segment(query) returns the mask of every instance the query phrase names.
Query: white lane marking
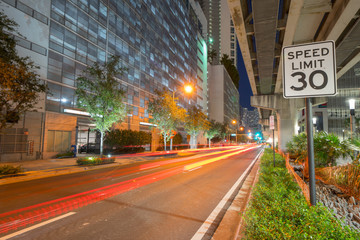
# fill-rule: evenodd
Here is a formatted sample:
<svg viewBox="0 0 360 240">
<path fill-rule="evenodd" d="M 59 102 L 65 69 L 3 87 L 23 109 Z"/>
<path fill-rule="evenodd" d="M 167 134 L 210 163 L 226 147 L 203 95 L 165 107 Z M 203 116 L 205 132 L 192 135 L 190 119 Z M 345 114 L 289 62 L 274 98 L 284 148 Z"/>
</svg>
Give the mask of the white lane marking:
<svg viewBox="0 0 360 240">
<path fill-rule="evenodd" d="M 202 168 L 202 166 L 198 166 L 198 167 L 190 169 L 191 170 L 187 170 L 184 172 L 189 172 Z"/>
<path fill-rule="evenodd" d="M 67 217 L 76 213 L 77 212 L 69 212 L 69 213 L 59 216 L 41 223 L 35 225 L 28 228 L 26 228 L 8 235 L 0 238 L 0 240 L 6 240 L 19 235 L 35 229 L 43 226 L 61 219 Z"/>
<path fill-rule="evenodd" d="M 263 150 L 254 158 L 252 162 L 231 188 L 223 198 L 214 209 L 206 220 L 194 235 L 191 239 L 192 240 L 200 240 L 204 237 L 208 230 L 215 220 L 230 198 L 233 194 L 240 183 L 242 182 L 244 178 L 250 170 L 252 166 L 253 166 Z"/>
</svg>

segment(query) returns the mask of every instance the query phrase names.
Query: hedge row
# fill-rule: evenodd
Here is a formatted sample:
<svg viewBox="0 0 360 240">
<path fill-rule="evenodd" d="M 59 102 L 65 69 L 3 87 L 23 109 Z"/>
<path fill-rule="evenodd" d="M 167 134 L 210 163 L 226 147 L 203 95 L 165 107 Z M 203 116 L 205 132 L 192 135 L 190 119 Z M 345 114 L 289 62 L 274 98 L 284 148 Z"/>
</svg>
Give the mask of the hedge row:
<svg viewBox="0 0 360 240">
<path fill-rule="evenodd" d="M 77 159 L 77 165 L 98 165 L 111 163 L 115 162 L 115 157 L 106 158 L 94 157 L 83 157 L 85 158 L 81 158 Z"/>
<path fill-rule="evenodd" d="M 343 225 L 320 203 L 313 207 L 309 206 L 304 198 L 300 189 L 289 174 L 285 166 L 285 162 L 280 155 L 276 154 L 276 168 L 273 167 L 273 157 L 271 149 L 266 149 L 264 154 L 261 159 L 261 167 L 259 180 L 256 186 L 248 209 L 245 216 L 246 226 L 246 238 L 249 239 L 355 239 L 360 239 L 360 233 Z"/>
<path fill-rule="evenodd" d="M 13 167 L 15 166 L 7 165 L 3 165 L 1 166 L 0 167 L 0 175 L 7 175 L 16 174 L 22 172 L 22 170 L 21 166 Z"/>
</svg>

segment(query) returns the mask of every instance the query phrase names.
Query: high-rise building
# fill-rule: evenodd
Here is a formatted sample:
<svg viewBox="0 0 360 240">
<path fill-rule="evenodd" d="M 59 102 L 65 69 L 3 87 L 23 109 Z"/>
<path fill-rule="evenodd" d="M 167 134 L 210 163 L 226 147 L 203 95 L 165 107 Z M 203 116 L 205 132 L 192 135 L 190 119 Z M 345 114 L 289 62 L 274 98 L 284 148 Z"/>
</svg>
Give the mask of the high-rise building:
<svg viewBox="0 0 360 240">
<path fill-rule="evenodd" d="M 253 129 L 261 130 L 261 128 L 259 122 L 259 114 L 257 109 L 251 110 L 250 110 L 246 108 L 242 108 L 242 123 L 246 130 L 255 130 Z"/>
<path fill-rule="evenodd" d="M 232 120 L 239 120 L 239 94 L 228 73 L 223 65 L 208 65 L 209 77 L 208 81 L 209 85 L 209 97 L 212 101 L 209 101 L 209 118 L 221 123 L 231 124 Z"/>
<path fill-rule="evenodd" d="M 17 50 L 19 54 L 29 56 L 40 68 L 38 72 L 41 80 L 46 82 L 51 92 L 43 97 L 36 112 L 29 112 L 11 129 L 0 139 L 0 155 L 5 156 L 7 160 L 16 159 L 30 160 L 42 157 L 46 158 L 67 150 L 74 144 L 80 145 L 96 138 L 95 133 L 88 131 L 92 126 L 86 113 L 77 108 L 75 95 L 76 79 L 86 67 L 96 62 L 103 63 L 111 55 L 118 55 L 121 59 L 121 64 L 128 69 L 118 80 L 126 93 L 126 105 L 132 110 L 121 127 L 136 130 L 148 130 L 148 120 L 147 101 L 154 96 L 154 90 L 166 88 L 172 91 L 180 88 L 186 83 L 190 82 L 195 86 L 205 83 L 204 76 L 199 74 L 199 50 L 206 50 L 205 37 L 200 38 L 199 32 L 200 26 L 197 12 L 188 1 L 174 0 L 160 1 L 134 0 L 30 0 L 2 0 L 2 7 L 6 15 L 15 20 L 19 25 L 19 31 L 23 36 L 14 36 L 18 42 Z M 190 103 L 204 105 L 204 102 L 198 100 L 197 93 L 190 97 L 179 94 L 180 104 L 186 107 Z M 207 89 L 203 87 L 204 93 L 199 91 L 200 96 L 206 94 Z M 199 77 L 204 81 L 200 84 Z M 206 67 L 201 70 L 206 72 Z"/>
<path fill-rule="evenodd" d="M 197 41 L 197 88 L 196 86 L 197 94 L 197 105 L 202 109 L 204 113 L 208 114 L 208 84 L 207 53 L 207 45 L 206 41 L 207 37 L 207 21 L 205 16 L 199 3 L 194 1 L 195 0 L 190 0 L 189 2 L 194 10 L 196 15 L 198 18 Z"/>
<path fill-rule="evenodd" d="M 237 40 L 232 20 L 228 6 L 227 0 L 198 0 L 203 10 L 208 22 L 208 30 L 207 28 L 209 47 L 209 51 L 215 50 L 218 56 L 214 59 L 213 64 L 219 64 L 223 54 L 227 54 L 233 62 L 235 66 L 237 61 L 236 44 Z"/>
</svg>

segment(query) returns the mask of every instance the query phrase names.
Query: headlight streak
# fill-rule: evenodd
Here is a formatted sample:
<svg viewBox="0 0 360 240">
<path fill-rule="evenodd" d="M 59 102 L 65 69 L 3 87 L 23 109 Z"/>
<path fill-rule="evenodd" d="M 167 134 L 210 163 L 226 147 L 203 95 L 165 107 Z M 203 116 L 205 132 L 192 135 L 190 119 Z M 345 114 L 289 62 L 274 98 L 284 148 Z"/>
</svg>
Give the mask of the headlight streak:
<svg viewBox="0 0 360 240">
<path fill-rule="evenodd" d="M 153 163 L 144 164 L 140 166 L 140 170 L 145 170 L 158 167 L 164 165 L 180 162 L 191 160 L 198 158 L 207 157 L 214 155 L 223 154 L 227 152 L 233 152 L 239 150 L 237 149 L 242 149 L 246 147 L 241 146 L 236 148 L 232 147 L 233 148 L 229 150 L 225 150 L 218 152 L 213 152 L 200 155 L 185 157 L 177 159 L 166 160 L 164 161 Z"/>
<path fill-rule="evenodd" d="M 206 164 L 212 163 L 237 154 L 253 149 L 258 147 L 256 145 L 255 147 L 251 147 L 246 149 L 241 150 L 231 153 L 217 157 L 198 162 L 184 166 L 184 171 L 187 171 L 192 169 L 197 168 Z"/>
<path fill-rule="evenodd" d="M 210 159 L 191 164 L 180 166 L 154 173 L 128 180 L 122 182 L 99 188 L 50 201 L 0 214 L 0 234 L 26 226 L 41 221 L 72 211 L 79 208 L 129 191 L 144 186 L 189 170 L 197 170 L 194 168 L 199 168 L 204 165 L 221 160 L 248 150 L 255 148 L 254 146 L 247 149 L 242 146 L 237 148 L 234 152 Z M 193 156 L 185 158 L 188 160 L 202 157 L 206 157 L 217 154 L 233 151 L 235 150 L 233 149 L 220 152 L 204 154 L 200 156 Z M 168 164 L 180 161 L 184 161 L 184 158 L 177 159 L 166 161 L 162 165 Z M 142 170 L 149 169 L 143 166 Z"/>
</svg>

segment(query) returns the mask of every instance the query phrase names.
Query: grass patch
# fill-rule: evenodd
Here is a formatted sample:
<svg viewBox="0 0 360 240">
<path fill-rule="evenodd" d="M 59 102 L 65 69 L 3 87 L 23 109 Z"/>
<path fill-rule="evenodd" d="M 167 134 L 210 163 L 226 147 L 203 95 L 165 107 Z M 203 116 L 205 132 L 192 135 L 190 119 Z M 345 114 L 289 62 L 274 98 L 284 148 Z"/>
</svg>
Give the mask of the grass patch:
<svg viewBox="0 0 360 240">
<path fill-rule="evenodd" d="M 317 206 L 311 207 L 307 204 L 298 185 L 292 179 L 285 166 L 285 161 L 280 155 L 276 154 L 276 168 L 273 167 L 273 157 L 271 149 L 265 149 L 265 152 L 261 159 L 261 166 L 259 180 L 254 190 L 250 204 L 245 216 L 246 226 L 246 239 L 344 239 L 360 239 L 360 233 L 353 230 L 346 226 L 345 227 L 321 204 L 317 204 Z"/>
<path fill-rule="evenodd" d="M 77 159 L 77 165 L 84 165 L 89 166 L 98 165 L 107 164 L 115 162 L 115 157 L 106 158 L 94 157 L 85 157 Z"/>
<path fill-rule="evenodd" d="M 13 167 L 15 166 L 9 165 L 4 165 L 0 166 L 0 175 L 10 175 L 17 174 L 21 172 L 22 172 L 22 170 L 21 166 Z"/>
</svg>

